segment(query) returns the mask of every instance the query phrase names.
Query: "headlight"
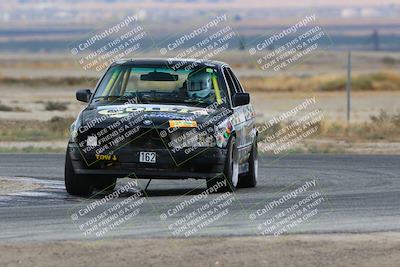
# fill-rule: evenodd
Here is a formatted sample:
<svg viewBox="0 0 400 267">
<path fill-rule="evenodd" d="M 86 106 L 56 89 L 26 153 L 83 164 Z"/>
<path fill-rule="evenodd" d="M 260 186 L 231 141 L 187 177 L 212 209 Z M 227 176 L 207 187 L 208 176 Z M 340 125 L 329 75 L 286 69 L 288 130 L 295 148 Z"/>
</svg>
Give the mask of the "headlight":
<svg viewBox="0 0 400 267">
<path fill-rule="evenodd" d="M 70 134 L 70 142 L 75 142 L 76 144 L 77 140 L 77 135 L 78 133 L 76 129 L 76 122 L 73 122 L 71 125 L 69 130 Z"/>
<path fill-rule="evenodd" d="M 199 132 L 192 130 L 190 131 L 176 131 L 172 133 L 170 133 L 170 140 L 169 145 L 173 148 L 177 148 L 198 147 L 214 147 L 216 144 L 215 137 L 210 134 L 207 133 L 207 131 Z"/>
<path fill-rule="evenodd" d="M 90 147 L 94 147 L 98 145 L 97 136 L 93 135 L 95 136 L 87 136 L 87 140 L 86 145 Z"/>
</svg>

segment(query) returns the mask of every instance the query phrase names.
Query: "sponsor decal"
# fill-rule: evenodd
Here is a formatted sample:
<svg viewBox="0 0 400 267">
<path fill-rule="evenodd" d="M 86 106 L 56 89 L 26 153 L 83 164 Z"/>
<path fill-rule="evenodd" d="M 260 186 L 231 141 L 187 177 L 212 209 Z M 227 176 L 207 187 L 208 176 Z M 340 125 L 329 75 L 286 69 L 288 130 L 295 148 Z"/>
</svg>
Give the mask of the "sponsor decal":
<svg viewBox="0 0 400 267">
<path fill-rule="evenodd" d="M 196 128 L 197 126 L 197 122 L 195 121 L 177 120 L 169 120 L 169 127 L 172 128 Z"/>
<path fill-rule="evenodd" d="M 96 156 L 95 154 L 96 160 L 111 161 L 117 161 L 117 156 L 115 155 L 111 155 L 107 154 L 109 155 L 96 154 Z"/>
<path fill-rule="evenodd" d="M 106 115 L 110 117 L 114 117 L 121 118 L 127 116 L 132 112 L 151 112 L 155 113 L 170 112 L 176 114 L 191 114 L 200 116 L 203 115 L 208 115 L 208 111 L 204 109 L 200 108 L 177 107 L 159 106 L 132 106 L 120 109 L 111 108 L 111 107 L 107 108 L 103 107 L 97 112 L 102 115 Z"/>
</svg>

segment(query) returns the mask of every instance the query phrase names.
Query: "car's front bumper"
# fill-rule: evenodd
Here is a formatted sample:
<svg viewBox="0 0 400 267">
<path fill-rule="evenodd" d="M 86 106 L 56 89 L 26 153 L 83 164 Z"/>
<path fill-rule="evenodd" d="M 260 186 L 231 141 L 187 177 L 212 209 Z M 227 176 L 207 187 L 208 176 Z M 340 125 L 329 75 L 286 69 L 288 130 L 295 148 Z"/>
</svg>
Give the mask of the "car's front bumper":
<svg viewBox="0 0 400 267">
<path fill-rule="evenodd" d="M 122 147 L 115 152 L 116 160 L 97 160 L 95 153 L 83 153 L 75 143 L 69 143 L 67 151 L 70 156 L 75 173 L 85 175 L 97 175 L 115 177 L 119 178 L 123 177 L 163 179 L 208 178 L 212 178 L 220 174 L 224 171 L 227 149 L 215 147 L 207 148 L 198 148 L 194 154 L 192 152 L 190 157 L 183 151 L 174 153 L 166 148 L 155 148 L 149 149 L 126 147 Z M 156 152 L 156 163 L 143 163 L 139 162 L 139 153 L 143 151 L 150 152 Z"/>
</svg>

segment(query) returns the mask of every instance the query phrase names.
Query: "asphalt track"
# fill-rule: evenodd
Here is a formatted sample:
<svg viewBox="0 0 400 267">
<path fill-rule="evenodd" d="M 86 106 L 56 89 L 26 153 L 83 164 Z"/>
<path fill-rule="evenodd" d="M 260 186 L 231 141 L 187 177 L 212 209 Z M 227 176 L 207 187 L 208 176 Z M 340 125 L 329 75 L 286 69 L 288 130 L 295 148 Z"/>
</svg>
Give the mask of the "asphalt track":
<svg viewBox="0 0 400 267">
<path fill-rule="evenodd" d="M 258 184 L 255 189 L 241 189 L 230 195 L 216 194 L 204 195 L 205 183 L 200 180 L 153 180 L 146 192 L 141 191 L 148 180 L 138 180 L 139 184 L 120 195 L 118 199 L 113 198 L 100 204 L 88 212 L 91 203 L 102 201 L 108 193 L 99 193 L 89 198 L 75 197 L 70 196 L 64 191 L 63 178 L 64 154 L 0 154 L 0 176 L 23 181 L 32 181 L 41 185 L 40 189 L 0 196 L 0 242 L 32 240 L 59 240 L 109 238 L 140 238 L 200 236 L 232 236 L 270 234 L 327 233 L 357 233 L 400 231 L 400 156 L 378 155 L 306 155 L 264 156 L 260 158 L 260 168 Z M 123 188 L 129 182 L 136 182 L 135 180 L 121 179 L 116 188 Z M 281 203 L 266 211 L 266 204 L 283 199 Z M 286 197 L 301 186 L 304 190 L 290 199 Z M 306 199 L 311 200 L 299 208 L 295 209 L 295 205 Z M 282 218 L 287 218 L 285 231 L 279 232 L 275 229 L 283 229 Z M 138 192 L 142 192 L 142 197 L 136 197 Z M 278 217 L 283 211 L 286 216 Z M 310 186 L 314 180 L 316 186 Z M 214 213 L 209 210 L 210 205 Z M 113 217 L 116 213 L 119 217 Z"/>
</svg>

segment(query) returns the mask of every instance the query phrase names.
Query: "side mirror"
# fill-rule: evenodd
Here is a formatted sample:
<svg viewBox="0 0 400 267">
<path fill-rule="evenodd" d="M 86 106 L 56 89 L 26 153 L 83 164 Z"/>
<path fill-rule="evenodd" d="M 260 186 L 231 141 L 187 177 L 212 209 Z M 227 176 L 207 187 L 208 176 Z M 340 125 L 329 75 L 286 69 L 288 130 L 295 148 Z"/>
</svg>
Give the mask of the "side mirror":
<svg viewBox="0 0 400 267">
<path fill-rule="evenodd" d="M 250 95 L 247 93 L 237 93 L 233 95 L 233 97 L 232 101 L 234 106 L 239 106 L 246 105 L 250 103 Z"/>
<path fill-rule="evenodd" d="M 91 90 L 87 89 L 81 89 L 76 92 L 76 98 L 78 101 L 85 102 L 85 103 L 89 102 L 91 95 L 92 95 Z"/>
</svg>

